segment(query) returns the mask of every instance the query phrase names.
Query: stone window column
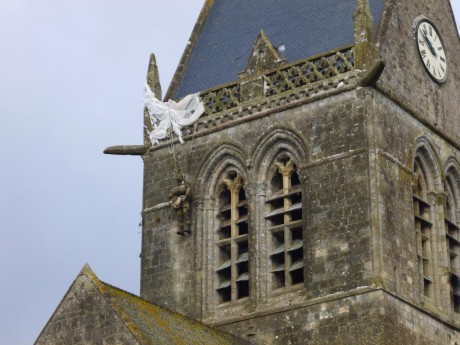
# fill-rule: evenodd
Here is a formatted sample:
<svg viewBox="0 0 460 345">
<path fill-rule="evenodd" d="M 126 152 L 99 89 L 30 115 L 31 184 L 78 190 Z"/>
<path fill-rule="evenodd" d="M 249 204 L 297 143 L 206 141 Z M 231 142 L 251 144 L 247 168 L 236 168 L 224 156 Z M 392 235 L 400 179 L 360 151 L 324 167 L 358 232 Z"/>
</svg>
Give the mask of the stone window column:
<svg viewBox="0 0 460 345">
<path fill-rule="evenodd" d="M 208 195 L 195 201 L 198 206 L 196 209 L 196 230 L 197 252 L 197 270 L 201 269 L 201 289 L 202 313 L 204 318 L 211 315 L 214 309 L 215 301 L 215 292 L 213 283 L 215 274 L 214 269 L 215 256 L 214 253 L 214 237 L 216 213 L 216 199 L 212 196 Z"/>
<path fill-rule="evenodd" d="M 428 200 L 431 206 L 431 219 L 433 224 L 432 228 L 430 241 L 431 243 L 431 252 L 433 287 L 433 291 L 432 304 L 445 306 L 445 284 L 442 283 L 445 276 L 445 261 L 444 254 L 446 250 L 444 233 L 443 204 L 442 200 L 445 200 L 445 193 L 442 191 L 428 191 Z"/>
<path fill-rule="evenodd" d="M 249 216 L 249 227 L 251 230 L 249 234 L 249 245 L 250 269 L 253 279 L 250 280 L 250 284 L 252 307 L 255 309 L 260 302 L 266 302 L 267 298 L 268 271 L 267 256 L 267 234 L 261 220 L 265 214 L 265 200 L 268 189 L 267 182 L 251 182 L 246 185 L 245 189 L 251 209 Z"/>
</svg>

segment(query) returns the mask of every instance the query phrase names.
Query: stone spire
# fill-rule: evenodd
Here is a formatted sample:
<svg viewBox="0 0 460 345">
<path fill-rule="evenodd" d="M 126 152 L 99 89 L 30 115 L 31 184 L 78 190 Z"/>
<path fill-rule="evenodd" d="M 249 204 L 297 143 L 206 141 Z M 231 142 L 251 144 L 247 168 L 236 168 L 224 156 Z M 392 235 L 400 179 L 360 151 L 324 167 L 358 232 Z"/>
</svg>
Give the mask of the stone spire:
<svg viewBox="0 0 460 345">
<path fill-rule="evenodd" d="M 150 56 L 147 75 L 147 83 L 157 99 L 162 100 L 162 95 L 161 84 L 160 84 L 158 68 L 155 55 L 153 52 Z M 152 129 L 152 127 L 147 109 L 144 109 L 144 127 L 145 125 L 144 134 L 144 145 L 150 146 L 151 144 L 150 140 L 148 136 L 147 130 L 150 132 Z"/>
<path fill-rule="evenodd" d="M 374 21 L 370 9 L 369 0 L 357 0 L 356 10 L 353 16 L 355 27 L 355 67 L 358 69 L 364 70 L 370 67 L 377 57 L 377 51 L 373 41 Z"/>
</svg>

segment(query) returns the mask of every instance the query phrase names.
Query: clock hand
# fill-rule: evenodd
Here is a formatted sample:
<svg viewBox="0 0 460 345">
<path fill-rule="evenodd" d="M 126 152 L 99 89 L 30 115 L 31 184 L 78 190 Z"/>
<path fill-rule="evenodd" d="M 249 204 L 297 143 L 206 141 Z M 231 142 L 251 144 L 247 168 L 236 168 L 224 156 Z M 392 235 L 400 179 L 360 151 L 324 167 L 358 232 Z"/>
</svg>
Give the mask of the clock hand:
<svg viewBox="0 0 460 345">
<path fill-rule="evenodd" d="M 430 49 L 430 50 L 434 56 L 437 56 L 436 51 L 433 46 L 426 33 L 422 30 L 421 29 L 422 34 Z"/>
</svg>

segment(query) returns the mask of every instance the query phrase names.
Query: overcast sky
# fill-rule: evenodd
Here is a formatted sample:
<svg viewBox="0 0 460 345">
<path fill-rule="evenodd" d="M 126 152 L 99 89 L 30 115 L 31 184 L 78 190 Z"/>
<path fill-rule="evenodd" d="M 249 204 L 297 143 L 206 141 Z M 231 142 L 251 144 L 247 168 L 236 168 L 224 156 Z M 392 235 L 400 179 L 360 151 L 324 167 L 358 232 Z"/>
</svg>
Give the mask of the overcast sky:
<svg viewBox="0 0 460 345">
<path fill-rule="evenodd" d="M 109 156 L 101 154 L 105 147 L 120 144 L 142 144 L 142 104 L 143 88 L 150 51 L 156 53 L 164 93 L 169 84 L 204 0 L 40 0 L 0 0 L 0 287 L 0 344 L 21 345 L 33 343 L 86 261 L 102 280 L 137 294 L 139 290 L 140 215 L 142 200 L 142 161 L 140 157 Z M 460 17 L 460 0 L 453 0 L 456 11 Z"/>
</svg>

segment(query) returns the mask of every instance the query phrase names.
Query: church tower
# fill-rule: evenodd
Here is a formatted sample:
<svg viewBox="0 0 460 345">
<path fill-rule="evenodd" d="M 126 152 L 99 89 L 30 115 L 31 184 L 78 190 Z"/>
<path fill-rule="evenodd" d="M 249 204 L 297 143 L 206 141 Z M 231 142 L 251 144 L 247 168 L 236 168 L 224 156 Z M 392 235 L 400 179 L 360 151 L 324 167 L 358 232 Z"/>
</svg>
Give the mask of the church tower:
<svg viewBox="0 0 460 345">
<path fill-rule="evenodd" d="M 110 147 L 105 153 L 141 155 L 144 161 L 143 230 L 141 261 L 141 297 L 257 344 L 375 344 L 460 345 L 460 41 L 449 0 L 288 0 L 207 0 L 164 100 L 177 100 L 198 92 L 206 111 L 194 124 L 182 128 L 183 145 L 174 133 L 153 146 L 148 137 L 152 127 L 146 111 L 144 145 Z M 149 64 L 148 83 L 158 99 L 162 95 L 154 56 Z"/>
</svg>

